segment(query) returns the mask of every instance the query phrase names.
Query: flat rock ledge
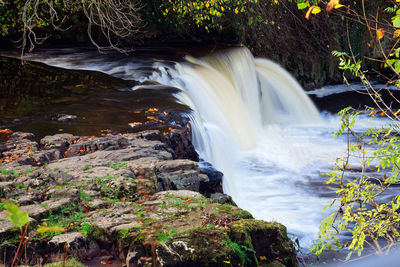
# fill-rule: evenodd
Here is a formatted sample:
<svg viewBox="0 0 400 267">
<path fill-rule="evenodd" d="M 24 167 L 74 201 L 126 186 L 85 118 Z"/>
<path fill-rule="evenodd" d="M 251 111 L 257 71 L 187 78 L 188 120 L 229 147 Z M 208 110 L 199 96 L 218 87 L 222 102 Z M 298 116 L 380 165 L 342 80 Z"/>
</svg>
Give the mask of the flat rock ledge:
<svg viewBox="0 0 400 267">
<path fill-rule="evenodd" d="M 8 131 L 0 144 L 0 265 L 10 265 L 19 242 L 17 229 L 8 221 L 2 204 L 7 200 L 20 204 L 20 209 L 29 213 L 29 231 L 34 235 L 27 247 L 21 264 L 28 266 L 41 266 L 49 263 L 62 261 L 65 256 L 74 261 L 74 266 L 122 266 L 297 266 L 296 253 L 292 242 L 287 236 L 284 225 L 256 220 L 246 211 L 236 207 L 229 196 L 222 194 L 222 174 L 210 166 L 199 168 L 198 162 L 176 157 L 176 149 L 167 142 L 163 142 L 158 131 L 100 137 L 83 137 L 64 134 L 48 136 L 37 142 L 32 134 Z M 63 232 L 39 234 L 35 230 L 42 225 L 63 227 Z"/>
</svg>

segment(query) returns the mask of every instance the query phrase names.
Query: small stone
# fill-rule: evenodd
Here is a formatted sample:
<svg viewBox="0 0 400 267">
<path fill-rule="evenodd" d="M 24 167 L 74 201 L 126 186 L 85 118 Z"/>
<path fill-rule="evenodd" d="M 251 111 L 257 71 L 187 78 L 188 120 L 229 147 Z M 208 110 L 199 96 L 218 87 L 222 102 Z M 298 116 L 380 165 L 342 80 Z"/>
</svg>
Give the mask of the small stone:
<svg viewBox="0 0 400 267">
<path fill-rule="evenodd" d="M 220 204 L 232 204 L 233 202 L 232 198 L 228 195 L 221 193 L 215 193 L 210 195 L 210 198 Z"/>
<path fill-rule="evenodd" d="M 60 114 L 59 115 L 57 119 L 58 122 L 62 122 L 62 123 L 66 122 L 70 122 L 75 121 L 77 120 L 77 116 L 76 115 Z"/>
</svg>

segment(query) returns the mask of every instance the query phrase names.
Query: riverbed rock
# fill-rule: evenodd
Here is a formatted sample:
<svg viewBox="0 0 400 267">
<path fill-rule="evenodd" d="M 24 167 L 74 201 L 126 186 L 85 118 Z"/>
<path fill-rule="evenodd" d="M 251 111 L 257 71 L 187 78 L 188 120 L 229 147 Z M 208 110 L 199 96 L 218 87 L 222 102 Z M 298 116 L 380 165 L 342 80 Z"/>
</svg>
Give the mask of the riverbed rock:
<svg viewBox="0 0 400 267">
<path fill-rule="evenodd" d="M 84 137 L 67 134 L 47 136 L 40 141 L 41 148 L 36 144 L 34 154 L 25 156 L 32 161 L 23 163 L 18 158 L 9 162 L 2 156 L 0 191 L 0 197 L 20 204 L 20 209 L 29 213 L 31 222 L 29 231 L 34 232 L 39 225 L 59 226 L 67 230 L 63 233 L 55 233 L 50 242 L 47 235 L 37 234 L 27 247 L 27 260 L 23 264 L 45 263 L 51 261 L 62 261 L 64 246 L 68 247 L 67 254 L 76 257 L 84 262 L 98 260 L 104 257 L 125 263 L 129 266 L 142 266 L 156 261 L 159 266 L 224 266 L 253 265 L 259 263 L 295 266 L 293 245 L 286 235 L 285 228 L 279 224 L 254 220 L 249 213 L 235 206 L 230 197 L 222 194 L 222 174 L 207 164 L 185 159 L 175 159 L 175 150 L 168 146 L 157 130 L 140 133 L 100 137 Z M 7 254 L 7 262 L 12 260 L 12 252 L 19 243 L 15 236 L 18 231 L 8 221 L 3 210 L 0 214 L 0 255 Z M 32 142 L 30 134 L 11 134 L 15 143 L 19 144 Z M 96 250 L 106 250 L 101 256 L 89 257 L 90 244 L 95 244 Z M 21 149 L 7 138 L 8 146 L 3 152 Z M 59 157 L 47 156 L 59 152 Z M 39 160 L 48 163 L 39 165 Z"/>
<path fill-rule="evenodd" d="M 57 121 L 63 123 L 68 122 L 72 122 L 77 120 L 77 116 L 76 115 L 60 114 L 57 117 Z"/>
</svg>

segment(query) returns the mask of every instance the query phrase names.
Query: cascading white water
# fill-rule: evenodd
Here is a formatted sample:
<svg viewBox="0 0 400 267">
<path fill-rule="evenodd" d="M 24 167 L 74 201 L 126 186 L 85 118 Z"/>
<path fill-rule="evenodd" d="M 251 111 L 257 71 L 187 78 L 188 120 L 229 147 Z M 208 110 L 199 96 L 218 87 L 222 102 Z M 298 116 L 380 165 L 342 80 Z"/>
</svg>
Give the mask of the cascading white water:
<svg viewBox="0 0 400 267">
<path fill-rule="evenodd" d="M 290 231 L 297 234 L 306 234 L 309 242 L 318 230 L 318 223 L 321 218 L 321 211 L 325 203 L 303 192 L 297 191 L 296 182 L 301 180 L 299 173 L 303 168 L 316 160 L 323 160 L 324 156 L 316 155 L 310 146 L 320 151 L 334 150 L 333 154 L 337 155 L 335 145 L 322 144 L 317 148 L 304 135 L 293 134 L 293 128 L 318 124 L 321 120 L 319 113 L 311 101 L 294 78 L 280 66 L 266 59 L 255 59 L 245 47 L 226 51 L 200 59 L 188 58 L 187 63 L 178 63 L 172 68 L 159 63 L 155 66 L 157 70 L 148 79 L 179 88 L 184 91 L 176 96 L 194 110 L 191 119 L 193 134 L 193 142 L 201 158 L 213 164 L 215 168 L 224 173 L 224 192 L 230 195 L 239 206 L 248 210 L 257 218 L 282 222 L 288 226 Z M 327 162 L 331 163 L 332 158 L 328 157 Z"/>
</svg>

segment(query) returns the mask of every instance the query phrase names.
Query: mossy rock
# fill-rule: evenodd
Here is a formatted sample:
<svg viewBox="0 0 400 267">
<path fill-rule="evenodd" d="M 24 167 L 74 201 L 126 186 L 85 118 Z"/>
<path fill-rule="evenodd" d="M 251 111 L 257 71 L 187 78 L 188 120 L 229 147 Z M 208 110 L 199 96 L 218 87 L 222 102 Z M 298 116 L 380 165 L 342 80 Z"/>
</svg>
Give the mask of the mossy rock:
<svg viewBox="0 0 400 267">
<path fill-rule="evenodd" d="M 237 243 L 251 249 L 256 252 L 257 261 L 263 262 L 264 261 L 268 264 L 275 264 L 271 266 L 279 266 L 277 264 L 281 263 L 285 266 L 297 266 L 297 262 L 295 250 L 292 242 L 287 235 L 286 227 L 278 223 L 273 223 L 250 219 L 244 219 L 233 222 L 230 224 L 231 230 L 230 235 L 232 240 Z"/>
<path fill-rule="evenodd" d="M 241 263 L 241 258 L 238 252 L 233 246 L 229 245 L 231 242 L 227 234 L 219 229 L 198 228 L 187 233 L 171 239 L 164 245 L 159 247 L 158 256 L 167 262 L 166 266 L 239 266 Z"/>
<path fill-rule="evenodd" d="M 94 225 L 95 231 L 91 237 L 100 243 L 112 246 L 117 254 L 122 255 L 128 266 L 140 266 L 144 264 L 143 259 L 155 259 L 164 266 L 256 266 L 260 264 L 296 266 L 296 260 L 294 247 L 286 234 L 286 228 L 279 223 L 269 223 L 253 219 L 250 213 L 239 208 L 228 204 L 221 205 L 194 192 L 182 190 L 156 193 L 154 198 L 144 203 L 121 207 L 118 208 L 129 209 L 129 215 L 121 215 L 135 218 L 130 221 L 122 222 L 121 217 L 111 215 L 117 210 L 116 206 L 103 210 L 104 216 L 109 216 L 106 221 L 120 221 L 118 226 L 111 225 L 106 229 Z"/>
</svg>

